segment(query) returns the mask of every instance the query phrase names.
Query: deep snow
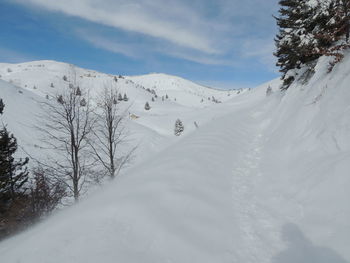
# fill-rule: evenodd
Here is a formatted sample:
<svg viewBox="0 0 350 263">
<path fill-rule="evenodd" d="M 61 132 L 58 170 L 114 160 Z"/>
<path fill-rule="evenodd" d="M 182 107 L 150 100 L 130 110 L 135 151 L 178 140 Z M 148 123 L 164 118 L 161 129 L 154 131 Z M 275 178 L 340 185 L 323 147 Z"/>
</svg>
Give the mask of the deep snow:
<svg viewBox="0 0 350 263">
<path fill-rule="evenodd" d="M 220 104 L 192 109 L 184 105 L 178 106 L 187 122 L 202 118 L 199 129 L 191 129 L 183 136 L 176 138 L 164 130 L 161 119 L 171 116 L 167 110 L 173 104 L 166 104 L 162 113 L 149 118 L 142 126 L 158 135 L 163 133 L 166 143 L 155 143 L 157 150 L 147 155 L 147 159 L 128 169 L 112 183 L 74 206 L 58 213 L 46 221 L 23 233 L 0 243 L 0 262 L 51 263 L 60 262 L 186 262 L 311 263 L 337 263 L 350 262 L 350 208 L 349 204 L 350 132 L 349 104 L 350 96 L 350 58 L 348 58 L 327 75 L 327 59 L 321 58 L 315 73 L 307 85 L 295 84 L 285 94 L 278 91 L 279 81 L 273 81 Z M 266 98 L 266 87 L 272 85 L 274 93 Z"/>
</svg>

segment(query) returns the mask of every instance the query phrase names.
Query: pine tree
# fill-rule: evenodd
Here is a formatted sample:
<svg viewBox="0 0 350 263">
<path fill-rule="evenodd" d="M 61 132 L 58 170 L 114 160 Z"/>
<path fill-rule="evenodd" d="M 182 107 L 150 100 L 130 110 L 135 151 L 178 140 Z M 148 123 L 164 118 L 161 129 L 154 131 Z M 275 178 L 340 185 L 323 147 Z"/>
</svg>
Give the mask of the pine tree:
<svg viewBox="0 0 350 263">
<path fill-rule="evenodd" d="M 2 99 L 0 99 L 0 115 L 2 115 L 5 107 L 5 105 Z"/>
<path fill-rule="evenodd" d="M 318 20 L 318 25 L 314 33 L 315 37 L 318 41 L 318 45 L 315 49 L 314 52 L 320 55 L 333 56 L 334 60 L 330 62 L 329 72 L 331 71 L 336 64 L 342 60 L 344 56 L 343 51 L 350 48 L 349 38 L 350 30 L 350 0 L 327 0 L 329 1 L 320 2 L 315 16 Z"/>
<path fill-rule="evenodd" d="M 343 39 L 345 43 L 349 43 L 350 31 L 350 0 L 334 0 L 334 8 L 335 14 L 334 21 L 336 25 L 336 29 L 334 33 L 335 36 L 337 40 Z"/>
<path fill-rule="evenodd" d="M 17 195 L 23 192 L 23 188 L 24 184 L 28 181 L 28 172 L 26 166 L 29 160 L 28 158 L 16 160 L 14 156 L 18 148 L 17 141 L 13 134 L 9 133 L 5 127 L 0 132 L 0 202 L 5 202 L 11 200 L 15 200 Z"/>
<path fill-rule="evenodd" d="M 180 136 L 184 130 L 184 126 L 181 120 L 179 119 L 177 119 L 175 123 L 175 126 L 174 133 L 176 136 Z"/>
<path fill-rule="evenodd" d="M 81 96 L 82 94 L 80 87 L 78 86 L 76 89 L 76 94 L 75 95 L 77 96 Z"/>
<path fill-rule="evenodd" d="M 123 98 L 124 101 L 128 101 L 128 98 L 125 92 Z"/>
<path fill-rule="evenodd" d="M 123 101 L 123 98 L 120 92 L 118 95 L 118 101 Z"/>
<path fill-rule="evenodd" d="M 145 110 L 147 110 L 147 111 L 151 109 L 151 108 L 148 102 L 145 103 L 145 108 L 144 106 Z"/>
<path fill-rule="evenodd" d="M 279 12 L 280 16 L 276 18 L 279 28 L 279 32 L 275 38 L 275 42 L 277 50 L 274 54 L 278 59 L 277 66 L 280 67 L 280 71 L 282 74 L 283 85 L 282 89 L 287 89 L 294 81 L 296 76 L 293 70 L 300 69 L 301 67 L 318 58 L 320 56 L 312 52 L 316 43 L 316 42 L 312 34 L 313 30 L 316 25 L 314 20 L 312 19 L 314 10 L 309 4 L 307 0 L 280 0 L 279 4 L 281 5 Z"/>
<path fill-rule="evenodd" d="M 86 107 L 87 106 L 87 102 L 85 98 L 82 98 L 80 102 L 80 106 L 82 107 Z"/>
</svg>

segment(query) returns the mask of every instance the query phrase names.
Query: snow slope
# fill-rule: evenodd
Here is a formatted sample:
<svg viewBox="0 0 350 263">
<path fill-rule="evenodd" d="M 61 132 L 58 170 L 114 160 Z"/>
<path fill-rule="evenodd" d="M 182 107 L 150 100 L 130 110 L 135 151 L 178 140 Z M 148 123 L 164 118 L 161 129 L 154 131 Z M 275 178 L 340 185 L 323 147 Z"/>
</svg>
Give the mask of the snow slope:
<svg viewBox="0 0 350 263">
<path fill-rule="evenodd" d="M 0 98 L 5 102 L 5 108 L 3 116 L 1 116 L 0 121 L 1 124 L 5 124 L 11 132 L 15 134 L 20 146 L 25 149 L 29 152 L 38 151 L 36 148 L 40 143 L 40 138 L 37 136 L 33 136 L 35 132 L 33 125 L 35 121 L 36 116 L 41 110 L 39 104 L 42 98 L 32 92 L 13 85 L 2 80 L 0 80 Z"/>
<path fill-rule="evenodd" d="M 58 213 L 48 220 L 21 234 L 0 243 L 0 255 L 3 262 L 53 262 L 182 262 L 204 262 L 293 263 L 298 262 L 339 263 L 350 262 L 350 208 L 348 204 L 350 183 L 348 172 L 350 167 L 350 130 L 349 105 L 350 59 L 349 55 L 331 74 L 327 74 L 327 61 L 323 57 L 317 66 L 316 73 L 307 85 L 295 84 L 284 94 L 278 91 L 279 81 L 273 81 L 226 102 L 197 112 L 196 114 L 212 114 L 200 127 L 175 141 L 145 161 L 131 168 L 110 185 L 74 206 Z M 268 84 L 273 87 L 274 93 L 267 98 L 265 94 Z"/>
<path fill-rule="evenodd" d="M 186 134 L 196 130 L 194 122 L 201 125 L 210 120 L 213 114 L 209 113 L 203 114 L 208 106 L 217 106 L 214 102 L 206 98 L 214 96 L 218 99 L 222 100 L 237 96 L 237 91 L 230 91 L 216 90 L 201 86 L 180 78 L 163 74 L 159 75 L 139 76 L 145 80 L 138 79 L 137 83 L 131 78 L 127 77 L 110 75 L 80 68 L 69 64 L 52 61 L 34 61 L 20 64 L 8 64 L 0 63 L 0 78 L 14 86 L 14 90 L 20 89 L 33 98 L 29 100 L 19 92 L 0 87 L 0 95 L 8 105 L 5 116 L 9 117 L 6 122 L 11 130 L 16 134 L 22 145 L 27 151 L 32 153 L 34 149 L 27 149 L 41 144 L 30 139 L 38 137 L 37 132 L 33 127 L 36 123 L 36 119 L 42 110 L 38 108 L 37 102 L 47 97 L 52 98 L 73 83 L 83 88 L 88 89 L 93 100 L 100 94 L 104 87 L 115 86 L 122 95 L 126 93 L 130 101 L 120 103 L 121 110 L 127 110 L 129 117 L 127 125 L 133 145 L 139 145 L 137 157 L 149 156 L 170 144 L 174 139 L 174 122 L 179 118 L 184 122 Z M 21 127 L 16 119 L 11 117 L 12 112 L 17 116 L 21 116 L 32 125 L 26 125 L 26 136 L 21 136 L 23 129 L 18 133 L 14 132 Z M 152 79 L 154 83 L 160 83 L 153 92 L 154 85 L 148 89 L 149 83 Z M 151 106 L 151 111 L 145 111 L 144 106 L 147 101 Z M 25 100 L 24 107 L 18 107 L 17 101 Z M 161 99 L 168 93 L 168 99 Z M 67 76 L 67 82 L 62 78 Z M 177 84 L 176 88 L 173 83 Z"/>
<path fill-rule="evenodd" d="M 248 91 L 247 89 L 243 90 L 229 90 L 224 92 L 221 90 L 214 89 L 202 86 L 181 78 L 164 74 L 151 74 L 139 76 L 126 77 L 136 83 L 145 87 L 146 88 L 155 90 L 160 96 L 165 96 L 167 95 L 174 99 L 183 105 L 194 105 L 199 106 L 203 105 L 204 101 L 208 101 L 208 98 L 212 99 L 213 97 L 220 101 L 227 101 L 231 95 L 234 95 Z"/>
<path fill-rule="evenodd" d="M 212 100 L 207 100 L 215 96 L 218 100 L 223 101 L 228 100 L 231 96 L 237 95 L 237 90 L 226 91 L 222 90 L 217 90 L 202 86 L 178 77 L 162 74 L 152 74 L 135 77 L 127 77 L 110 75 L 90 70 L 83 69 L 69 64 L 53 61 L 47 61 L 43 60 L 17 64 L 12 64 L 0 63 L 0 78 L 17 86 L 34 92 L 42 96 L 56 92 L 68 86 L 70 82 L 74 82 L 83 87 L 89 88 L 93 95 L 98 92 L 105 85 L 115 84 L 122 94 L 125 93 L 134 101 L 140 99 L 151 101 L 151 99 L 155 95 L 145 89 L 155 90 L 157 95 L 156 101 L 161 102 L 161 96 L 168 94 L 169 100 L 182 106 L 195 107 L 203 107 L 214 104 Z M 68 81 L 62 80 L 65 75 Z M 117 84 L 113 79 L 117 76 Z"/>
</svg>

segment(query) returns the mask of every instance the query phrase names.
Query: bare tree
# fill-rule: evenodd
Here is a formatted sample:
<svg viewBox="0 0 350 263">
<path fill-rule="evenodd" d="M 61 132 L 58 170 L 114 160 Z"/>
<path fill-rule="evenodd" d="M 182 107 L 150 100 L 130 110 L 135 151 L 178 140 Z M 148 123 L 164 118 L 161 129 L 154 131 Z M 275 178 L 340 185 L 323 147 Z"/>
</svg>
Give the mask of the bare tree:
<svg viewBox="0 0 350 263">
<path fill-rule="evenodd" d="M 55 177 L 64 182 L 71 191 L 74 197 L 75 201 L 78 201 L 80 193 L 83 188 L 89 169 L 92 164 L 87 154 L 88 142 L 88 137 L 92 132 L 95 121 L 89 95 L 84 89 L 80 88 L 75 84 L 69 84 L 69 87 L 60 94 L 55 95 L 56 101 L 46 101 L 42 102 L 44 110 L 44 115 L 42 119 L 42 125 L 37 128 L 44 134 L 44 140 L 47 145 L 54 153 L 54 157 L 49 159 L 47 164 L 43 167 L 47 167 L 55 173 Z"/>
<path fill-rule="evenodd" d="M 103 91 L 100 95 L 97 105 L 97 113 L 96 111 L 97 118 L 96 127 L 93 132 L 93 141 L 90 141 L 90 145 L 92 149 L 97 161 L 100 162 L 105 171 L 105 173 L 113 179 L 117 176 L 122 167 L 128 162 L 134 150 L 133 148 L 129 153 L 126 149 L 121 150 L 122 144 L 126 143 L 127 135 L 128 135 L 124 125 L 127 109 L 123 111 L 118 107 L 120 93 L 118 93 L 116 88 L 112 85 L 106 85 Z"/>
</svg>

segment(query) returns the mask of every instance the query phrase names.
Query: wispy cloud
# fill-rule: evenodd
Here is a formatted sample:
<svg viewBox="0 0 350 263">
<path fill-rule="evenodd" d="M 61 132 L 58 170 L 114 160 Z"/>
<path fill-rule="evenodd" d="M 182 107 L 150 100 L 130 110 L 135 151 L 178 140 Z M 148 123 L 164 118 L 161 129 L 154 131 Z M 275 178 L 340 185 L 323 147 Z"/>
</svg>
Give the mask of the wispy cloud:
<svg viewBox="0 0 350 263">
<path fill-rule="evenodd" d="M 245 40 L 242 46 L 241 47 L 241 53 L 243 57 L 248 58 L 252 58 L 257 60 L 262 64 L 266 66 L 272 71 L 276 71 L 276 68 L 274 67 L 276 60 L 273 54 L 275 50 L 275 46 L 273 41 L 272 38 L 262 39 L 255 39 L 251 38 L 253 39 Z"/>
<path fill-rule="evenodd" d="M 58 1 L 54 0 L 15 0 L 16 2 L 26 4 L 31 4 L 53 11 L 61 12 L 68 15 L 75 16 L 94 22 L 125 30 L 144 34 L 149 36 L 166 40 L 178 45 L 197 50 L 210 54 L 219 53 L 219 50 L 215 48 L 214 42 L 205 34 L 209 29 L 204 28 L 211 25 L 203 21 L 193 10 L 189 9 L 184 6 L 175 4 L 171 1 L 162 1 L 158 0 L 150 1 L 135 0 L 133 1 L 117 0 L 113 1 L 107 0 L 102 1 L 94 0 L 62 0 Z"/>
<path fill-rule="evenodd" d="M 205 65 L 219 65 L 234 66 L 234 60 L 215 54 L 208 54 L 195 50 L 191 50 L 166 43 L 162 43 L 162 45 L 158 45 L 153 42 L 146 43 L 142 42 L 135 43 L 135 42 L 130 43 L 129 39 L 118 38 L 111 36 L 107 36 L 103 34 L 90 30 L 78 28 L 74 30 L 74 33 L 94 46 L 114 53 L 120 54 L 137 59 L 143 59 L 149 57 L 153 53 L 158 53 L 164 55 L 164 54 L 171 57 L 178 58 Z"/>
<path fill-rule="evenodd" d="M 140 58 L 140 55 L 138 51 L 139 49 L 140 48 L 135 45 L 133 45 L 129 43 L 120 43 L 120 42 L 116 40 L 112 40 L 108 38 L 86 30 L 80 29 L 76 29 L 75 32 L 80 38 L 88 42 L 94 46 L 111 52 L 120 54 L 133 58 Z"/>
<path fill-rule="evenodd" d="M 191 1 L 185 0 L 76 0 L 10 0 L 25 5 L 29 5 L 83 19 L 116 30 L 120 30 L 124 32 L 130 32 L 135 35 L 134 39 L 123 40 L 100 32 L 90 32 L 79 29 L 76 35 L 96 47 L 133 58 L 142 58 L 152 53 L 158 53 L 206 65 L 217 65 L 235 67 L 242 65 L 241 60 L 254 58 L 263 65 L 272 61 L 272 50 L 271 46 L 274 25 L 271 15 L 277 5 L 277 0 L 268 1 L 256 0 L 243 1 L 239 0 L 195 0 Z M 269 44 L 262 43 L 268 38 L 271 40 Z M 260 46 L 254 43 L 255 39 L 259 39 Z"/>
</svg>

